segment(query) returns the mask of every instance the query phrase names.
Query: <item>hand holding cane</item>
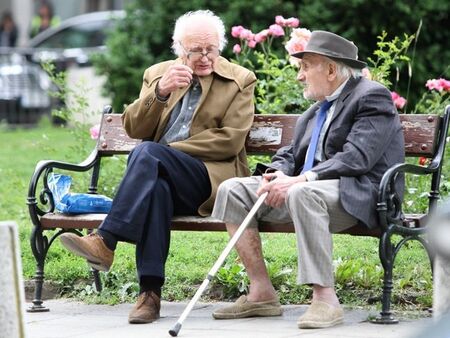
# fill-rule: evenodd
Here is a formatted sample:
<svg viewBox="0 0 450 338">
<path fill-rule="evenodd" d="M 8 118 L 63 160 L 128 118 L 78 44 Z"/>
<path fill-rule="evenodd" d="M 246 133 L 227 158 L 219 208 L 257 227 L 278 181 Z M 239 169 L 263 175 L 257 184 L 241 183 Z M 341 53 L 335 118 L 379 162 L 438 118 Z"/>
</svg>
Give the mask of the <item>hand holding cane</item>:
<svg viewBox="0 0 450 338">
<path fill-rule="evenodd" d="M 177 336 L 182 326 L 182 324 L 192 309 L 207 287 L 209 283 L 214 277 L 218 270 L 221 266 L 232 249 L 244 231 L 248 226 L 251 220 L 254 216 L 266 198 L 269 192 L 264 192 L 258 199 L 254 205 L 225 248 L 209 272 L 199 288 L 179 318 L 177 322 L 171 330 L 169 330 L 169 334 L 173 337 Z"/>
</svg>

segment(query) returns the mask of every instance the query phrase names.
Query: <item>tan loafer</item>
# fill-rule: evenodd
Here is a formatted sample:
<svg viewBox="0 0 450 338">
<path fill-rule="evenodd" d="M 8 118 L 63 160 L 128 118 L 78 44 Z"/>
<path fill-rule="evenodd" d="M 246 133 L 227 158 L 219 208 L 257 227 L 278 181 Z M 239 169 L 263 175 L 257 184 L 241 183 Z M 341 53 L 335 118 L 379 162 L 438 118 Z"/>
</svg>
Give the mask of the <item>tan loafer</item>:
<svg viewBox="0 0 450 338">
<path fill-rule="evenodd" d="M 340 307 L 335 307 L 331 305 L 321 301 L 314 301 L 309 307 L 305 313 L 299 318 L 297 323 L 299 328 L 304 329 L 308 329 L 325 328 L 337 325 L 343 323 L 344 315 L 344 310 Z"/>
<path fill-rule="evenodd" d="M 60 236 L 61 242 L 67 249 L 73 253 L 86 259 L 89 265 L 100 271 L 108 271 L 113 263 L 114 256 L 114 252 L 108 248 L 106 246 L 102 238 L 97 233 L 92 233 L 87 236 L 81 237 L 73 233 L 65 233 Z"/>
<path fill-rule="evenodd" d="M 259 302 L 249 302 L 244 294 L 232 305 L 221 308 L 213 312 L 212 316 L 216 319 L 234 319 L 251 317 L 262 316 L 279 316 L 282 314 L 282 310 L 281 305 L 277 299 L 269 301 Z"/>
<path fill-rule="evenodd" d="M 160 299 L 153 291 L 147 291 L 140 294 L 135 305 L 129 314 L 128 320 L 130 324 L 139 324 L 150 323 L 160 318 Z"/>
</svg>

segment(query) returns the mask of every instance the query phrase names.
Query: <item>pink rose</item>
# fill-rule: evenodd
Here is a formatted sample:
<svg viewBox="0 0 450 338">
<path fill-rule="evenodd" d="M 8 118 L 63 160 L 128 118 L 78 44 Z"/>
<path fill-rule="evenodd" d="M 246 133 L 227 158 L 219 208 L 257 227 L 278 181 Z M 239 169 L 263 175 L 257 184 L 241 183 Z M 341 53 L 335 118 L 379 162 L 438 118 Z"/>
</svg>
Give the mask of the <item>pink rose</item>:
<svg viewBox="0 0 450 338">
<path fill-rule="evenodd" d="M 434 89 L 440 92 L 444 90 L 446 91 L 450 91 L 450 81 L 449 81 L 445 79 L 442 78 L 438 79 L 431 79 L 427 81 L 425 86 L 430 90 L 432 90 Z"/>
<path fill-rule="evenodd" d="M 304 51 L 308 41 L 311 35 L 311 31 L 307 29 L 303 28 L 297 28 L 293 29 L 290 35 L 291 39 L 286 42 L 285 47 L 289 54 L 293 54 Z"/>
<path fill-rule="evenodd" d="M 300 23 L 299 19 L 292 17 L 291 17 L 287 19 L 280 15 L 279 15 L 275 17 L 275 23 L 283 27 L 287 27 L 296 28 L 298 27 Z"/>
<path fill-rule="evenodd" d="M 300 23 L 299 19 L 292 17 L 285 20 L 284 26 L 293 28 L 297 28 L 298 27 Z"/>
<path fill-rule="evenodd" d="M 99 138 L 100 132 L 100 126 L 101 125 L 97 124 L 93 126 L 89 129 L 91 139 L 95 139 L 95 140 Z"/>
<path fill-rule="evenodd" d="M 254 40 L 258 43 L 260 43 L 266 40 L 269 34 L 269 30 L 267 29 L 265 29 L 260 32 L 256 34 L 255 33 Z"/>
<path fill-rule="evenodd" d="M 254 40 L 248 40 L 248 47 L 254 49 L 256 46 L 257 42 Z"/>
<path fill-rule="evenodd" d="M 284 26 L 285 22 L 285 20 L 283 16 L 279 15 L 278 14 L 275 18 L 275 23 L 279 25 Z"/>
<path fill-rule="evenodd" d="M 440 79 L 439 80 L 441 85 L 445 91 L 450 91 L 450 81 L 442 78 Z"/>
<path fill-rule="evenodd" d="M 250 31 L 250 33 L 247 37 L 246 40 L 249 41 L 254 40 L 255 38 L 255 34 Z"/>
<path fill-rule="evenodd" d="M 295 53 L 304 51 L 304 50 L 306 46 L 307 42 L 302 40 L 290 39 L 292 40 L 287 41 L 285 47 L 289 54 L 295 54 Z"/>
<path fill-rule="evenodd" d="M 397 107 L 395 108 L 401 109 L 405 106 L 406 102 L 407 102 L 405 98 L 402 97 L 397 93 L 393 91 L 392 93 L 391 91 L 391 96 L 395 106 Z"/>
<path fill-rule="evenodd" d="M 250 31 L 252 30 L 246 29 L 242 29 L 240 33 L 239 38 L 245 40 L 247 40 L 254 34 Z"/>
<path fill-rule="evenodd" d="M 233 53 L 238 54 L 242 53 L 241 52 L 241 48 L 240 44 L 235 44 L 233 47 Z"/>
<path fill-rule="evenodd" d="M 271 36 L 277 37 L 284 36 L 284 32 L 283 27 L 277 24 L 274 24 L 269 27 L 269 32 Z"/>
<path fill-rule="evenodd" d="M 231 30 L 231 35 L 235 38 L 239 38 L 242 30 L 244 30 L 244 27 L 240 26 L 233 26 Z"/>
</svg>

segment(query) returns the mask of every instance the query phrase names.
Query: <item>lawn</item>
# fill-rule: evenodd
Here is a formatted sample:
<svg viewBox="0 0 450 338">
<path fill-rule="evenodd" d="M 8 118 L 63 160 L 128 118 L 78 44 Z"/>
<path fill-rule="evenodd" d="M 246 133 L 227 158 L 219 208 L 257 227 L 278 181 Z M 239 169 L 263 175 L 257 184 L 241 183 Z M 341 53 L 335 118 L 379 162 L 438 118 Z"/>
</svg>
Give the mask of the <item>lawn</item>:
<svg viewBox="0 0 450 338">
<path fill-rule="evenodd" d="M 4 146 L 0 148 L 0 220 L 12 220 L 18 222 L 24 274 L 26 281 L 33 278 L 35 266 L 29 243 L 31 227 L 26 204 L 28 184 L 36 163 L 43 159 L 56 159 L 74 162 L 81 162 L 96 143 L 88 138 L 87 130 L 82 142 L 79 135 L 67 128 L 54 127 L 45 121 L 35 128 L 10 130 L 1 125 L 0 141 Z M 101 275 L 106 289 L 99 296 L 93 288 L 87 264 L 81 259 L 70 254 L 56 241 L 49 251 L 45 272 L 47 279 L 59 287 L 61 294 L 75 297 L 92 302 L 114 303 L 133 300 L 138 290 L 135 273 L 133 245 L 124 243 L 119 244 L 114 264 L 110 272 Z M 166 283 L 162 296 L 167 300 L 183 300 L 191 297 L 227 243 L 228 237 L 225 233 L 172 232 L 171 249 L 166 267 Z M 334 242 L 335 248 L 334 253 L 338 294 L 344 302 L 355 306 L 372 304 L 380 296 L 382 271 L 378 256 L 378 240 L 371 238 L 361 238 L 344 235 L 337 235 Z M 404 308 L 411 304 L 418 308 L 431 306 L 432 287 L 431 274 L 426 255 L 417 244 L 411 243 L 398 254 L 394 277 L 394 308 Z M 309 288 L 295 285 L 297 258 L 295 239 L 292 234 L 263 234 L 263 246 L 270 273 L 284 304 L 308 302 L 310 294 Z M 233 298 L 248 285 L 241 265 L 233 252 L 218 275 L 205 299 L 224 299 Z M 118 182 L 123 169 L 123 162 L 111 159 L 108 170 L 114 171 Z"/>
</svg>

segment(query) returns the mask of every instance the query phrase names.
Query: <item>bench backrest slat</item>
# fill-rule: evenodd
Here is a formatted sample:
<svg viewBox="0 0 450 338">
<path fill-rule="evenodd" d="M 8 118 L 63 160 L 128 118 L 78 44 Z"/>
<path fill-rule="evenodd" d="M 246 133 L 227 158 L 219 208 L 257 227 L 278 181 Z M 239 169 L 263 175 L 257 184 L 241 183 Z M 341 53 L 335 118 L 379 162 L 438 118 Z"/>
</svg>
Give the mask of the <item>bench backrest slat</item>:
<svg viewBox="0 0 450 338">
<path fill-rule="evenodd" d="M 248 154 L 272 154 L 281 147 L 289 144 L 292 139 L 294 133 L 295 123 L 299 115 L 289 115 L 255 115 L 254 122 L 246 141 L 246 149 Z M 403 127 L 405 139 L 405 152 L 406 156 L 417 156 L 432 157 L 436 151 L 437 142 L 441 118 L 437 115 L 421 115 L 401 114 L 400 118 Z M 100 135 L 97 146 L 99 153 L 103 155 L 127 154 L 141 141 L 129 138 L 122 126 L 121 114 L 103 114 Z"/>
<path fill-rule="evenodd" d="M 101 125 L 100 134 L 97 145 L 97 149 L 100 153 L 105 155 L 122 154 L 126 154 L 130 152 L 141 140 L 135 139 L 131 139 L 127 134 L 122 125 L 121 114 L 103 114 L 102 119 Z"/>
</svg>

